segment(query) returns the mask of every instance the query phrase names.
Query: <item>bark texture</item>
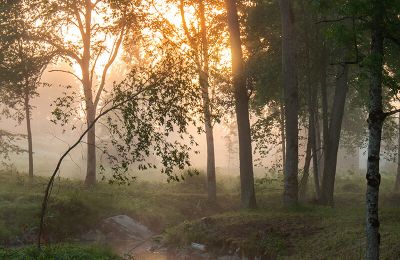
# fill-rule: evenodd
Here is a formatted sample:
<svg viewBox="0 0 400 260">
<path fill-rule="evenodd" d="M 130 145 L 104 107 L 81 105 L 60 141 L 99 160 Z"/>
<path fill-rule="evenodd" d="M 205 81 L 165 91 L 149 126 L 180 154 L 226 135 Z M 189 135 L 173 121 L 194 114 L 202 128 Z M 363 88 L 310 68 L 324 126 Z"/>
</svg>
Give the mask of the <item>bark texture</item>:
<svg viewBox="0 0 400 260">
<path fill-rule="evenodd" d="M 299 107 L 298 102 L 298 91 L 296 71 L 296 63 L 295 59 L 296 53 L 294 16 L 290 0 L 280 0 L 281 17 L 282 27 L 282 61 L 283 67 L 282 69 L 284 94 L 285 112 L 286 152 L 286 162 L 284 168 L 284 190 L 283 199 L 284 205 L 289 206 L 298 203 L 298 111 Z"/>
<path fill-rule="evenodd" d="M 250 125 L 249 114 L 249 95 L 246 84 L 246 79 L 244 73 L 243 55 L 242 50 L 240 34 L 240 28 L 236 4 L 236 0 L 225 0 L 226 5 L 230 38 L 232 58 L 232 66 L 233 82 L 235 102 L 235 106 L 238 128 L 239 148 L 240 170 L 241 192 L 241 206 L 244 208 L 256 208 L 256 201 L 254 187 L 254 179 L 252 159 L 252 151 Z"/>
<path fill-rule="evenodd" d="M 379 169 L 380 152 L 382 133 L 382 129 L 385 116 L 383 112 L 382 99 L 382 82 L 383 60 L 384 51 L 383 46 L 383 21 L 384 9 L 382 1 L 378 0 L 372 0 L 373 10 L 371 34 L 371 56 L 373 61 L 371 65 L 371 78 L 369 94 L 369 115 L 368 119 L 369 135 L 367 171 L 366 177 L 367 181 L 366 202 L 366 259 L 371 260 L 379 259 L 379 252 L 380 240 L 379 227 L 380 225 L 378 212 L 379 192 L 381 177 Z"/>
</svg>

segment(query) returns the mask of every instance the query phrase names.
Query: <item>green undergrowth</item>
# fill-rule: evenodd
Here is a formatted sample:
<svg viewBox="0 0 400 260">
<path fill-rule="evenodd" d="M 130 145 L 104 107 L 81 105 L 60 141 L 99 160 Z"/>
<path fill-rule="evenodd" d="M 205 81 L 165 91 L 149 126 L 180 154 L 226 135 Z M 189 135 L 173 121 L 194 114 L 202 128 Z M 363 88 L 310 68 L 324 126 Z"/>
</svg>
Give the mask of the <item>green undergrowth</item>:
<svg viewBox="0 0 400 260">
<path fill-rule="evenodd" d="M 278 184 L 271 182 L 262 184 L 264 187 L 258 187 L 258 209 L 251 211 L 242 211 L 228 212 L 193 221 L 187 221 L 177 226 L 167 229 L 164 235 L 165 242 L 171 246 L 181 247 L 188 246 L 193 242 L 204 244 L 213 254 L 217 256 L 237 253 L 248 257 L 261 256 L 265 259 L 363 259 L 365 251 L 365 221 L 364 196 L 365 192 L 363 178 L 338 177 L 335 193 L 335 208 L 316 205 L 313 201 L 313 191 L 309 188 L 307 201 L 303 202 L 298 206 L 288 209 L 281 207 L 281 195 Z M 400 244 L 400 195 L 392 192 L 393 179 L 383 178 L 380 205 L 381 231 L 381 259 L 400 259 L 400 248 L 396 245 Z"/>
<path fill-rule="evenodd" d="M 159 182 L 139 181 L 127 186 L 120 186 L 101 183 L 90 189 L 85 188 L 81 182 L 64 179 L 57 179 L 52 191 L 46 223 L 45 240 L 55 243 L 76 241 L 82 233 L 99 226 L 102 219 L 115 215 L 126 214 L 147 226 L 155 232 L 162 233 L 166 243 L 172 247 L 184 247 L 193 242 L 205 244 L 213 255 L 221 255 L 238 253 L 250 256 L 262 256 L 273 259 L 363 259 L 365 244 L 364 220 L 365 180 L 360 176 L 338 176 L 335 188 L 335 207 L 324 207 L 315 204 L 311 178 L 306 200 L 296 207 L 288 209 L 282 208 L 282 183 L 280 179 L 257 179 L 256 186 L 258 209 L 253 211 L 239 211 L 239 185 L 237 177 L 227 177 L 219 176 L 218 191 L 218 203 L 214 205 L 207 203 L 205 180 L 204 175 L 188 177 L 184 182 L 167 184 Z M 22 247 L 33 243 L 36 239 L 40 208 L 47 178 L 36 177 L 32 184 L 24 176 L 2 172 L 0 176 L 0 245 L 10 248 Z M 383 176 L 380 200 L 381 235 L 381 249 L 382 259 L 398 259 L 400 255 L 400 207 L 400 195 L 392 192 L 393 178 Z M 35 250 L 29 247 L 21 252 L 25 254 Z M 0 251 L 3 255 L 14 251 L 9 249 Z"/>
<path fill-rule="evenodd" d="M 218 205 L 209 206 L 204 188 L 202 176 L 195 176 L 186 182 L 168 184 L 156 182 L 139 182 L 126 186 L 110 185 L 106 183 L 100 183 L 93 188 L 88 189 L 84 187 L 80 181 L 74 181 L 63 179 L 57 179 L 53 188 L 46 220 L 46 239 L 56 242 L 74 239 L 87 231 L 98 227 L 102 219 L 116 215 L 125 214 L 137 220 L 147 226 L 155 232 L 161 232 L 167 227 L 175 225 L 181 222 L 234 209 L 235 203 L 238 199 L 238 194 L 229 192 L 222 194 Z M 38 226 L 40 209 L 47 178 L 36 177 L 33 183 L 29 183 L 25 176 L 0 172 L 0 245 L 6 245 L 19 246 L 28 244 L 35 240 Z M 224 188 L 220 186 L 220 190 Z"/>
<path fill-rule="evenodd" d="M 57 245 L 44 247 L 40 250 L 36 247 L 32 246 L 21 248 L 16 248 L 8 249 L 4 248 L 0 249 L 0 259 L 17 260 L 22 260 L 20 259 L 29 260 L 118 260 L 123 259 L 113 253 L 110 249 L 106 248 L 103 246 L 83 246 L 68 244 L 64 245 Z"/>
</svg>

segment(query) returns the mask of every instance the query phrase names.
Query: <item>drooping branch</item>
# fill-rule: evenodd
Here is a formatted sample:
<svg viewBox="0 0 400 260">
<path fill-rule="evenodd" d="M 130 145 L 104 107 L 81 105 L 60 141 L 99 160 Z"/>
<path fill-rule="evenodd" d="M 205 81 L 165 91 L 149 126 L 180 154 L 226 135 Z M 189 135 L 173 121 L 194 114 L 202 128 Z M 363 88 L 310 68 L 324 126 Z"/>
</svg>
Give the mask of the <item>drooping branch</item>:
<svg viewBox="0 0 400 260">
<path fill-rule="evenodd" d="M 60 158 L 47 184 L 45 192 L 42 203 L 38 236 L 37 245 L 40 250 L 41 246 L 41 241 L 43 233 L 45 217 L 50 196 L 52 187 L 56 176 L 59 170 L 64 159 L 68 156 L 70 152 L 80 144 L 85 136 L 93 127 L 99 119 L 106 115 L 110 112 L 120 107 L 126 103 L 134 99 L 147 90 L 151 90 L 153 88 L 157 86 L 157 84 L 153 84 L 148 87 L 145 87 L 129 97 L 129 98 L 122 101 L 110 107 L 102 112 L 88 125 L 86 129 L 79 137 L 75 143 L 66 150 Z"/>
</svg>

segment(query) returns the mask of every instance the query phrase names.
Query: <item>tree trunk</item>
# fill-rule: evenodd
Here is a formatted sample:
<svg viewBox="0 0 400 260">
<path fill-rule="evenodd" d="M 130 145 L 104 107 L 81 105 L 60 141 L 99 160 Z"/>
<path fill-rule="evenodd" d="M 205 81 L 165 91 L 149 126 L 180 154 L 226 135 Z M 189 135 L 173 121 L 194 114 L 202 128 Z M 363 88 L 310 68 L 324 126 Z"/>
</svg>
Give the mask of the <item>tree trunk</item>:
<svg viewBox="0 0 400 260">
<path fill-rule="evenodd" d="M 372 10 L 373 10 L 371 34 L 371 55 L 374 61 L 371 65 L 371 78 L 369 96 L 369 115 L 368 119 L 369 133 L 368 156 L 366 180 L 367 178 L 366 205 L 366 234 L 367 238 L 366 249 L 366 259 L 379 259 L 379 247 L 380 243 L 378 206 L 379 198 L 379 189 L 381 178 L 379 169 L 380 151 L 383 123 L 385 116 L 383 112 L 382 97 L 382 78 L 384 49 L 383 48 L 383 15 L 384 11 L 383 2 L 379 0 L 372 0 Z"/>
<path fill-rule="evenodd" d="M 327 82 L 327 52 L 325 44 L 321 41 L 321 49 L 320 80 L 321 95 L 322 117 L 322 145 L 320 167 L 319 171 L 320 175 L 320 180 L 322 180 L 324 171 L 325 159 L 328 141 L 329 125 L 328 105 Z"/>
<path fill-rule="evenodd" d="M 313 171 L 315 191 L 315 196 L 318 201 L 320 196 L 319 181 L 319 160 L 318 162 L 319 153 L 317 149 L 317 130 L 318 112 L 317 91 L 314 84 L 314 74 L 310 73 L 313 71 L 313 62 L 311 52 L 311 48 L 312 42 L 310 38 L 309 28 L 313 28 L 312 27 L 315 19 L 313 18 L 309 21 L 310 12 L 305 10 L 306 5 L 305 1 L 301 1 L 301 5 L 302 13 L 304 21 L 304 28 L 308 28 L 304 32 L 305 36 L 306 58 L 306 83 L 308 87 L 308 101 L 309 123 L 309 139 L 308 143 L 310 148 L 310 154 L 312 151 Z"/>
<path fill-rule="evenodd" d="M 96 128 L 94 124 L 93 127 L 88 131 L 87 136 L 87 169 L 85 181 L 85 185 L 88 187 L 96 185 Z M 82 68 L 83 82 L 83 86 L 85 98 L 86 112 L 86 116 L 87 126 L 90 126 L 94 122 L 96 115 L 96 107 L 93 102 L 92 85 L 90 81 L 89 72 L 89 59 L 84 59 Z"/>
<path fill-rule="evenodd" d="M 199 75 L 200 85 L 202 90 L 203 108 L 205 122 L 205 126 L 207 149 L 207 178 L 208 200 L 211 204 L 216 202 L 216 176 L 215 161 L 214 142 L 212 121 L 210 101 L 209 94 L 209 53 L 207 33 L 207 27 L 206 23 L 204 2 L 200 0 L 199 5 L 199 10 L 201 27 L 202 49 L 203 64 L 203 68 L 200 68 Z"/>
<path fill-rule="evenodd" d="M 324 161 L 324 172 L 322 181 L 322 185 L 321 204 L 326 205 L 333 206 L 334 202 L 333 197 L 335 180 L 337 161 L 337 157 L 340 139 L 340 135 L 345 105 L 346 97 L 348 90 L 348 64 L 343 64 L 343 70 L 339 71 L 339 75 L 336 84 L 334 100 L 332 108 L 331 116 L 329 125 L 329 129 L 327 138 L 325 139 L 326 143 L 324 145 L 325 149 L 324 152 L 325 156 Z"/>
<path fill-rule="evenodd" d="M 282 69 L 285 105 L 285 111 L 286 149 L 286 162 L 284 170 L 284 190 L 283 199 L 284 205 L 289 206 L 298 203 L 298 111 L 299 107 L 298 102 L 298 93 L 295 58 L 296 54 L 294 16 L 290 0 L 280 0 L 282 28 L 282 61 L 283 67 Z"/>
<path fill-rule="evenodd" d="M 29 93 L 30 92 L 26 91 L 24 100 L 25 112 L 25 116 L 27 132 L 28 148 L 28 159 L 29 165 L 28 170 L 28 174 L 30 182 L 32 182 L 34 177 L 33 172 L 33 140 L 31 128 L 31 121 L 30 104 L 30 100 Z"/>
<path fill-rule="evenodd" d="M 92 86 L 93 83 L 90 76 L 91 45 L 91 24 L 93 5 L 90 0 L 85 0 L 85 28 L 86 34 L 82 35 L 83 41 L 83 52 L 81 64 L 83 89 L 85 97 L 86 112 L 87 126 L 91 125 L 94 121 L 96 116 L 97 105 L 93 99 Z M 95 124 L 93 127 L 88 131 L 87 136 L 87 169 L 85 181 L 85 185 L 88 187 L 96 185 L 96 137 Z"/>
<path fill-rule="evenodd" d="M 205 122 L 205 129 L 207 148 L 207 179 L 208 201 L 214 204 L 216 201 L 216 180 L 215 161 L 214 142 L 212 121 L 211 116 L 210 107 L 210 103 L 208 91 L 208 76 L 205 72 L 200 72 L 200 85 L 202 89 L 203 103 L 203 107 Z"/>
<path fill-rule="evenodd" d="M 96 183 L 96 144 L 95 136 L 96 138 L 95 131 L 95 125 L 88 131 L 87 136 L 87 170 L 85 182 L 85 185 L 89 187 L 95 185 Z M 87 112 L 87 124 L 88 126 L 92 124 L 94 122 L 96 114 L 96 110 L 93 105 L 88 105 Z"/>
<path fill-rule="evenodd" d="M 400 115 L 399 113 L 398 126 L 398 145 L 397 150 L 398 148 L 397 157 L 397 172 L 395 184 L 394 191 L 397 192 L 400 190 Z"/>
<path fill-rule="evenodd" d="M 317 149 L 317 128 L 316 123 L 318 119 L 316 115 L 317 107 L 316 101 L 317 97 L 316 92 L 311 85 L 309 88 L 309 123 L 310 139 L 312 155 L 313 167 L 313 174 L 315 190 L 315 197 L 317 201 L 319 200 L 320 196 L 320 192 L 319 169 L 319 164 L 318 159 L 320 155 Z"/>
<path fill-rule="evenodd" d="M 299 188 L 299 194 L 300 200 L 305 200 L 307 191 L 308 180 L 309 178 L 309 173 L 311 158 L 311 136 L 312 132 L 310 130 L 311 125 L 309 122 L 308 134 L 306 152 L 304 166 L 303 171 L 303 175 L 300 181 Z"/>
<path fill-rule="evenodd" d="M 285 127 L 285 117 L 284 110 L 283 97 L 280 103 L 280 126 L 281 142 L 282 154 L 282 168 L 284 168 L 286 164 L 286 146 Z M 284 169 L 283 170 L 284 172 Z"/>
<path fill-rule="evenodd" d="M 236 0 L 225 0 L 226 5 L 230 38 L 232 58 L 232 68 L 235 105 L 238 128 L 239 148 L 240 170 L 241 192 L 241 206 L 244 208 L 256 208 L 256 201 L 254 187 L 254 181 L 252 159 L 252 153 L 251 136 L 249 114 L 249 94 L 247 90 L 246 81 L 244 70 L 243 57 L 240 35 L 240 28 L 236 4 Z"/>
<path fill-rule="evenodd" d="M 317 149 L 316 126 L 315 121 L 316 123 L 315 115 L 313 114 L 312 116 L 314 119 L 312 123 L 312 133 L 311 148 L 312 152 L 313 168 L 313 174 L 315 190 L 315 198 L 318 202 L 320 198 L 320 183 L 319 176 L 320 178 L 319 171 L 319 158 L 320 154 Z"/>
</svg>

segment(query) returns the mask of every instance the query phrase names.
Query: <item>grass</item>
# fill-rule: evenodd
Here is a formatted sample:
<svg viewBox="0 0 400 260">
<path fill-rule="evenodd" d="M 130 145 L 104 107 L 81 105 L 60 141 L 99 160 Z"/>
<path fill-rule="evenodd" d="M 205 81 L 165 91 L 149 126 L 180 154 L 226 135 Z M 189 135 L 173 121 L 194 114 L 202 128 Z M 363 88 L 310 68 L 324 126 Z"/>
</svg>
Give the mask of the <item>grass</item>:
<svg viewBox="0 0 400 260">
<path fill-rule="evenodd" d="M 221 197 L 221 207 L 209 207 L 205 193 L 205 187 L 199 187 L 198 182 L 191 179 L 186 183 L 176 183 L 170 184 L 143 182 L 133 183 L 129 186 L 120 186 L 101 183 L 92 189 L 87 189 L 79 182 L 62 179 L 57 181 L 53 189 L 46 221 L 46 239 L 56 242 L 70 240 L 91 229 L 98 227 L 102 219 L 115 215 L 126 214 L 146 225 L 156 232 L 160 232 L 166 228 L 180 223 L 184 221 L 233 209 L 238 194 L 227 194 Z M 17 246 L 28 244 L 34 241 L 38 225 L 41 202 L 46 182 L 45 178 L 37 177 L 31 186 L 25 176 L 13 175 L 3 172 L 0 175 L 0 245 Z M 202 178 L 201 175 L 193 178 Z"/>
<path fill-rule="evenodd" d="M 360 176 L 338 177 L 335 189 L 335 208 L 313 205 L 311 195 L 308 201 L 294 208 L 286 209 L 281 206 L 282 185 L 280 181 L 257 181 L 256 187 L 259 209 L 252 211 L 243 211 L 238 208 L 239 196 L 238 178 L 219 177 L 219 204 L 211 206 L 207 203 L 205 181 L 205 177 L 201 175 L 186 179 L 183 183 L 138 182 L 128 186 L 113 186 L 101 183 L 92 189 L 85 189 L 80 182 L 58 179 L 53 190 L 46 226 L 46 239 L 53 242 L 72 242 L 84 232 L 99 226 L 101 220 L 107 217 L 120 214 L 129 215 L 155 231 L 163 234 L 164 242 L 173 247 L 182 247 L 194 242 L 205 244 L 213 255 L 222 255 L 236 252 L 251 256 L 261 255 L 274 259 L 361 259 L 364 255 L 365 240 L 364 223 L 364 207 L 365 181 Z M 1 172 L 0 177 L 0 244 L 9 248 L 30 245 L 36 238 L 39 210 L 46 179 L 37 177 L 32 185 L 28 184 L 27 179 L 23 176 Z M 393 177 L 382 177 L 380 211 L 381 223 L 382 259 L 398 259 L 400 255 L 400 206 L 400 194 L 392 194 Z M 51 260 L 53 252 L 76 251 L 71 244 L 46 250 Z M 97 249 L 77 248 L 76 252 L 95 254 Z M 35 250 L 29 247 L 22 250 L 25 255 Z M 12 249 L 0 250 L 0 254 L 11 253 Z M 71 259 L 60 257 L 56 259 Z M 312 195 L 312 190 L 307 193 Z"/>
<path fill-rule="evenodd" d="M 315 205 L 310 202 L 288 209 L 283 208 L 280 203 L 280 192 L 275 191 L 280 189 L 273 183 L 266 184 L 262 187 L 257 187 L 259 209 L 252 211 L 243 211 L 229 212 L 212 216 L 208 218 L 186 222 L 168 229 L 165 233 L 165 242 L 177 246 L 188 245 L 192 242 L 202 243 L 215 255 L 224 255 L 236 252 L 250 257 L 263 256 L 267 259 L 363 259 L 365 252 L 365 218 L 364 199 L 365 189 L 361 178 L 338 177 L 335 196 L 336 207 L 332 208 Z M 380 213 L 381 223 L 381 259 L 400 259 L 400 250 L 397 246 L 400 242 L 400 195 L 391 193 L 393 178 L 383 178 L 382 185 Z M 270 193 L 265 185 L 270 187 Z"/>
<path fill-rule="evenodd" d="M 24 259 L 28 260 L 32 259 L 39 260 L 118 260 L 123 259 L 113 253 L 110 249 L 98 246 L 83 246 L 68 244 L 62 245 L 48 246 L 40 250 L 33 246 L 15 249 L 0 249 L 0 258 L 2 259 L 17 260 Z"/>
</svg>

